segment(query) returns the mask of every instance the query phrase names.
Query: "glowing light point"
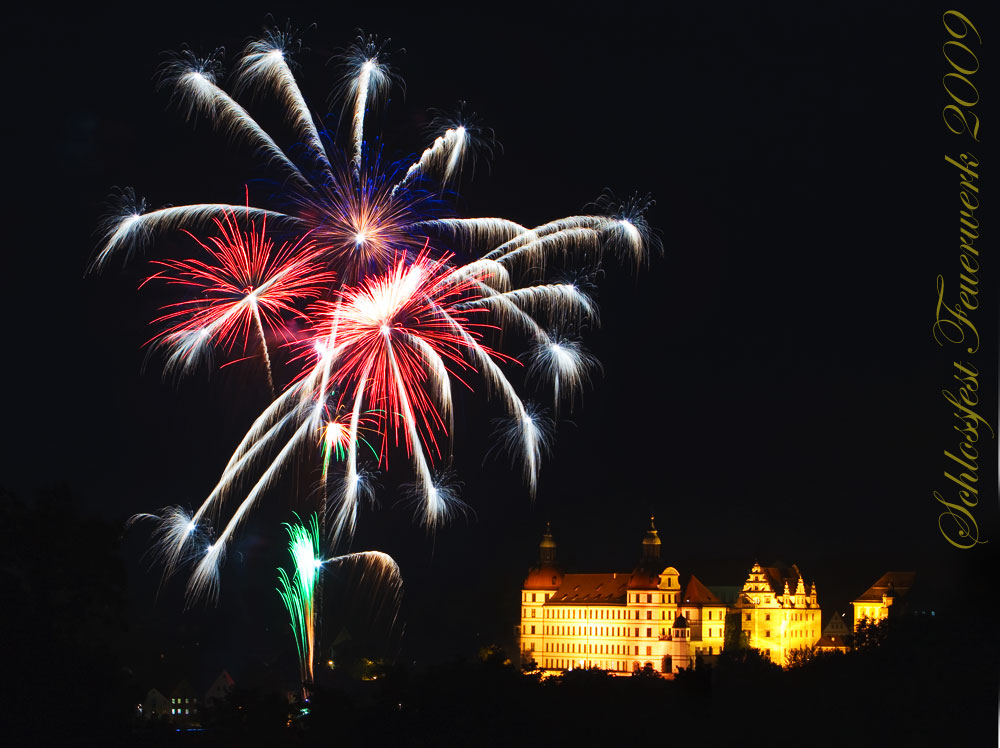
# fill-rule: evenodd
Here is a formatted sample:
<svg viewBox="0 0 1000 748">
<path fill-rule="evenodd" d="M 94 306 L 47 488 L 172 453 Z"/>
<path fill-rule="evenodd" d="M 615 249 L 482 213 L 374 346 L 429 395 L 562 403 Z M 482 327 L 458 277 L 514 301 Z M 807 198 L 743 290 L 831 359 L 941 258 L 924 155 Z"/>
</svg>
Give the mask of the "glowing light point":
<svg viewBox="0 0 1000 748">
<path fill-rule="evenodd" d="M 193 532 L 196 527 L 195 523 L 193 522 L 189 522 L 186 528 L 185 533 L 186 535 L 191 533 L 192 532 Z"/>
<path fill-rule="evenodd" d="M 359 232 L 354 235 L 354 240 L 356 245 L 364 245 L 367 241 L 367 235 L 363 232 Z"/>
<path fill-rule="evenodd" d="M 621 219 L 619 222 L 625 232 L 633 242 L 641 242 L 641 235 L 637 227 L 630 221 L 626 219 Z"/>
</svg>

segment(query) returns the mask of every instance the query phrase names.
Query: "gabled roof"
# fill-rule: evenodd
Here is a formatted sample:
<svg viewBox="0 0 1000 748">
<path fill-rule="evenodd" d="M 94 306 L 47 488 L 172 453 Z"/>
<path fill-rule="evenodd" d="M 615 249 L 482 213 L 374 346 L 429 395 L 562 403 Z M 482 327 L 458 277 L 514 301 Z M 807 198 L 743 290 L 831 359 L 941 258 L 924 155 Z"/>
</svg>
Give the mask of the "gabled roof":
<svg viewBox="0 0 1000 748">
<path fill-rule="evenodd" d="M 790 593 L 794 594 L 800 577 L 800 572 L 794 563 L 791 567 L 763 566 L 761 568 L 775 595 L 780 596 L 784 594 L 784 587 L 787 582 Z"/>
<path fill-rule="evenodd" d="M 817 648 L 846 648 L 850 646 L 844 636 L 838 635 L 824 635 L 813 645 Z"/>
<path fill-rule="evenodd" d="M 723 605 L 722 601 L 692 574 L 681 598 L 682 604 L 708 604 Z"/>
<path fill-rule="evenodd" d="M 824 638 L 828 635 L 836 637 L 848 636 L 852 633 L 850 628 L 843 619 L 839 611 L 834 611 L 822 630 Z"/>
<path fill-rule="evenodd" d="M 626 601 L 626 587 L 630 578 L 630 573 L 568 574 L 564 575 L 558 588 L 545 604 L 550 605 L 580 604 L 589 605 L 599 604 L 612 605 L 624 605 Z"/>
<path fill-rule="evenodd" d="M 890 584 L 897 598 L 906 595 L 912 587 L 916 576 L 915 572 L 886 572 L 876 582 L 857 598 L 853 602 L 882 602 L 883 595 L 890 590 Z"/>
</svg>

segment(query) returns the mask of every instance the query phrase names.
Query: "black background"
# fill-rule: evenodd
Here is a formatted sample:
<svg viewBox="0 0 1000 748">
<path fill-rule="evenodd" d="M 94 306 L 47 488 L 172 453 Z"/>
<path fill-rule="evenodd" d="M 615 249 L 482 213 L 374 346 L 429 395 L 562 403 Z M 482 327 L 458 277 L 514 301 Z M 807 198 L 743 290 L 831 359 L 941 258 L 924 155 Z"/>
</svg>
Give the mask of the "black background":
<svg viewBox="0 0 1000 748">
<path fill-rule="evenodd" d="M 575 571 L 630 570 L 651 512 L 662 536 L 664 560 L 713 584 L 740 584 L 753 561 L 796 563 L 817 586 L 825 614 L 846 604 L 888 569 L 918 569 L 934 600 L 970 595 L 974 602 L 997 541 L 994 442 L 987 443 L 979 521 L 987 545 L 959 552 L 940 536 L 933 490 L 944 490 L 942 451 L 955 446 L 950 409 L 941 397 L 956 351 L 938 347 L 932 336 L 936 275 L 957 279 L 958 178 L 942 157 L 969 149 L 981 157 L 986 185 L 991 122 L 983 122 L 983 147 L 947 133 L 942 120 L 942 8 L 904 3 L 815 11 L 769 4 L 647 10 L 616 4 L 577 4 L 567 12 L 411 4 L 401 8 L 247 3 L 219 10 L 184 3 L 130 9 L 81 5 L 66 13 L 21 9 L 6 45 L 5 383 L 4 487 L 26 500 L 46 486 L 69 485 L 75 513 L 122 525 L 132 513 L 201 503 L 247 425 L 268 401 L 261 373 L 252 363 L 165 383 L 156 358 L 144 366 L 150 321 L 169 296 L 139 286 L 151 258 L 190 253 L 184 242 L 167 236 L 127 265 L 84 278 L 106 197 L 117 187 L 133 186 L 152 205 L 240 201 L 267 171 L 203 123 L 188 124 L 153 81 L 164 52 L 186 44 L 203 53 L 225 44 L 229 64 L 268 18 L 301 29 L 298 78 L 307 99 L 321 115 L 337 73 L 330 57 L 353 40 L 355 27 L 391 40 L 392 62 L 408 84 L 369 125 L 369 135 L 383 135 L 386 158 L 403 160 L 426 146 L 427 110 L 465 99 L 504 146 L 463 183 L 455 207 L 460 216 L 497 215 L 531 225 L 578 213 L 607 187 L 620 196 L 651 193 L 657 202 L 647 215 L 665 250 L 636 275 L 611 260 L 597 290 L 603 323 L 586 338 L 604 368 L 573 413 L 564 415 L 534 503 L 505 461 L 485 457 L 497 408 L 487 403 L 480 384 L 459 402 L 454 457 L 470 514 L 431 536 L 415 523 L 397 488 L 411 478 L 402 458 L 382 477 L 378 508 L 363 514 L 353 548 L 385 550 L 400 562 L 407 590 L 391 650 L 417 663 L 467 655 L 492 642 L 512 647 L 519 586 L 547 520 L 552 522 L 563 564 Z M 159 572 L 142 559 L 149 527 L 121 533 L 121 549 L 128 575 L 128 632 L 119 645 L 138 678 L 163 690 L 182 675 L 201 682 L 225 667 L 238 679 L 261 667 L 295 680 L 292 643 L 274 586 L 286 539 L 278 524 L 304 508 L 308 481 L 288 479 L 245 525 L 223 571 L 220 604 L 183 613 L 180 579 L 158 592 Z M 982 370 L 985 417 L 996 415 L 996 263 L 983 252 Z M 291 142 L 272 101 L 251 108 L 281 144 Z M 993 79 L 986 53 L 979 82 Z"/>
</svg>

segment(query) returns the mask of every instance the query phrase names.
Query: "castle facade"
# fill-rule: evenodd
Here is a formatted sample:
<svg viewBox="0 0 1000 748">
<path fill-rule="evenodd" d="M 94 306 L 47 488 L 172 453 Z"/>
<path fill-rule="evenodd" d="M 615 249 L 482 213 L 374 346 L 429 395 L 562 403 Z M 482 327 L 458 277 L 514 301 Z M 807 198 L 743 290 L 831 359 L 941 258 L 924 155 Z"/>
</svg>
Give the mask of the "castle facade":
<svg viewBox="0 0 1000 748">
<path fill-rule="evenodd" d="M 755 562 L 741 588 L 708 588 L 693 574 L 683 578 L 676 568 L 661 562 L 661 542 L 652 520 L 644 539 L 639 564 L 629 573 L 565 574 L 556 561 L 556 544 L 548 527 L 539 546 L 539 563 L 528 571 L 522 590 L 519 650 L 522 662 L 534 661 L 543 672 L 595 667 L 623 675 L 648 667 L 665 674 L 693 666 L 697 657 L 710 661 L 719 655 L 729 638 L 764 652 L 772 661 L 784 665 L 791 650 L 811 647 L 821 636 L 821 614 L 814 583 L 807 587 L 798 568 L 763 567 Z"/>
</svg>

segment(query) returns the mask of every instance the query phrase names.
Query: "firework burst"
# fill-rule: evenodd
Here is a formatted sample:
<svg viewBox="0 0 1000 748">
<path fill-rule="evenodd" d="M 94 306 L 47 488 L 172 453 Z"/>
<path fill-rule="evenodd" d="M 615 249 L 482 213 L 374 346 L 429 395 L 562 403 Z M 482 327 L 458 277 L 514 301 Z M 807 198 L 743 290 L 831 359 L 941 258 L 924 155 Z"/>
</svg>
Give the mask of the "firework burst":
<svg viewBox="0 0 1000 748">
<path fill-rule="evenodd" d="M 347 554 L 327 559 L 322 558 L 319 520 L 315 512 L 304 524 L 296 513 L 296 522 L 283 524 L 289 536 L 288 550 L 292 563 L 291 576 L 283 567 L 278 569 L 278 593 L 289 615 L 297 650 L 304 695 L 308 699 L 308 689 L 314 681 L 314 670 L 317 646 L 317 627 L 320 611 L 320 582 L 324 567 L 341 567 L 356 572 L 358 584 L 367 588 L 370 595 L 376 599 L 383 598 L 389 603 L 394 618 L 398 607 L 401 582 L 398 566 L 389 555 L 374 551 Z"/>
<path fill-rule="evenodd" d="M 521 399 L 506 373 L 517 360 L 496 350 L 501 333 L 511 332 L 531 343 L 530 374 L 553 385 L 557 399 L 574 400 L 596 364 L 571 331 L 596 322 L 598 310 L 580 284 L 545 280 L 550 265 L 598 267 L 604 252 L 613 251 L 638 267 L 655 241 L 643 217 L 643 201 L 600 201 L 598 214 L 569 217 L 530 228 L 506 219 L 441 217 L 444 188 L 455 189 L 464 166 L 472 165 L 477 144 L 489 150 L 493 136 L 471 117 L 437 118 L 432 142 L 413 163 L 383 169 L 379 153 L 365 142 L 365 120 L 399 80 L 388 64 L 384 45 L 362 35 L 342 58 L 343 75 L 337 97 L 350 124 L 347 149 L 340 151 L 322 132 L 292 73 L 291 56 L 299 47 L 288 33 L 271 32 L 246 47 L 235 68 L 235 92 L 278 101 L 298 148 L 293 160 L 219 84 L 221 69 L 216 55 L 204 61 L 184 52 L 162 70 L 161 81 L 188 117 L 203 116 L 234 139 L 250 145 L 282 178 L 271 207 L 200 204 L 151 210 L 127 190 L 91 266 L 98 272 L 117 254 L 129 254 L 161 232 L 182 228 L 195 235 L 213 224 L 220 235 L 199 243 L 211 260 L 163 262 L 155 278 L 189 286 L 199 297 L 169 308 L 159 321 L 168 327 L 155 341 L 168 350 L 167 368 L 187 369 L 211 343 L 230 350 L 256 330 L 266 345 L 266 333 L 289 340 L 282 322 L 289 315 L 306 316 L 307 337 L 291 342 L 298 372 L 251 425 L 208 497 L 186 522 L 198 529 L 213 516 L 222 531 L 198 558 L 188 586 L 189 600 L 215 596 L 224 548 L 255 505 L 299 454 L 314 452 L 322 464 L 323 517 L 331 516 L 330 542 L 348 543 L 371 475 L 359 458 L 359 445 L 369 444 L 384 470 L 394 449 L 404 452 L 413 465 L 422 524 L 434 529 L 458 505 L 454 481 L 446 477 L 452 430 L 452 385 L 482 386 L 507 412 L 500 439 L 521 463 L 532 496 L 553 427 L 541 408 Z M 169 569 L 191 556 L 187 549 L 196 533 L 178 531 L 169 512 L 159 542 Z M 277 251 L 263 250 L 264 223 L 292 239 Z M 224 506 L 238 488 L 248 486 L 228 515 Z M 262 231 L 234 228 L 236 217 Z M 332 477 L 332 454 L 344 469 Z"/>
<path fill-rule="evenodd" d="M 152 263 L 163 268 L 145 281 L 160 280 L 196 292 L 195 297 L 168 306 L 154 324 L 163 323 L 168 328 L 152 341 L 168 350 L 167 369 L 189 370 L 198 360 L 199 353 L 209 346 L 219 345 L 230 351 L 240 340 L 245 353 L 252 328 L 259 339 L 272 392 L 274 388 L 267 338 L 269 332 L 287 342 L 290 338 L 285 326 L 285 318 L 291 316 L 306 317 L 295 305 L 320 297 L 334 280 L 333 273 L 325 270 L 317 258 L 316 244 L 306 236 L 278 247 L 266 235 L 266 218 L 262 219 L 260 231 L 249 218 L 244 229 L 240 229 L 237 215 L 231 212 L 213 220 L 219 232 L 206 243 L 191 235 L 208 256 L 208 260 L 165 260 Z"/>
</svg>

